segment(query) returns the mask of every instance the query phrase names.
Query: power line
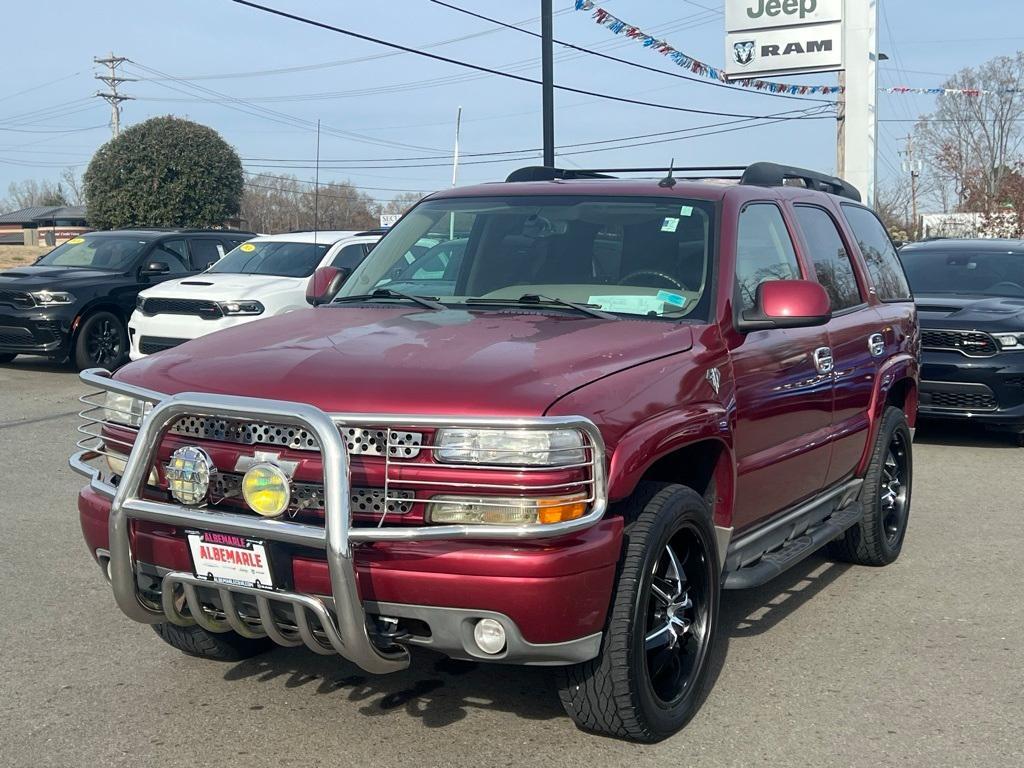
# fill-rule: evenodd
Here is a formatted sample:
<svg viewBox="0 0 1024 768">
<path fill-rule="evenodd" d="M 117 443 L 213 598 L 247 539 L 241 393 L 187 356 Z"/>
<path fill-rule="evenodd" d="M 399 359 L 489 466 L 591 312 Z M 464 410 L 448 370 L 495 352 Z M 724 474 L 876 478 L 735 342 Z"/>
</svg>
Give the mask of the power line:
<svg viewBox="0 0 1024 768">
<path fill-rule="evenodd" d="M 832 100 L 803 97 L 784 94 L 777 94 L 764 91 L 739 89 L 727 84 L 689 76 L 680 73 L 672 72 L 641 64 L 599 52 L 558 39 L 553 39 L 554 43 L 570 49 L 632 67 L 709 86 L 723 88 L 735 93 L 751 93 L 780 98 L 785 98 L 803 101 L 812 101 L 832 104 Z M 440 0 L 428 0 L 430 2 L 472 17 L 535 37 L 541 37 L 538 33 L 520 27 Z"/>
<path fill-rule="evenodd" d="M 358 39 L 415 54 L 427 58 L 486 73 L 535 85 L 542 85 L 541 81 L 535 79 L 432 53 L 349 30 L 245 0 L 232 0 L 232 2 L 274 15 Z M 742 113 L 732 113 L 661 104 L 607 94 L 556 84 L 555 89 L 573 93 L 601 98 L 606 100 L 673 111 L 714 116 L 761 119 L 765 116 Z M 802 117 L 785 118 L 791 120 L 806 119 Z"/>
</svg>

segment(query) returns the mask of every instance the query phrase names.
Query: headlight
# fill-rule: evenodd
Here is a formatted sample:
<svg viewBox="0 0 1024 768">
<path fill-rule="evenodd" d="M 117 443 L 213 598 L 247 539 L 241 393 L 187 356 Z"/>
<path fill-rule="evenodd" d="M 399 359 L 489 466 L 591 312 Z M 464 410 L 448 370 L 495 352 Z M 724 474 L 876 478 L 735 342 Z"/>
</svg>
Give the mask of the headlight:
<svg viewBox="0 0 1024 768">
<path fill-rule="evenodd" d="M 580 518 L 585 514 L 587 507 L 587 497 L 581 493 L 576 495 L 548 498 L 436 496 L 428 506 L 427 521 L 434 524 L 548 525 Z"/>
<path fill-rule="evenodd" d="M 31 293 L 30 294 L 38 306 L 49 306 L 66 305 L 71 304 L 75 301 L 75 297 L 71 293 L 63 292 L 53 292 L 45 290 Z"/>
<path fill-rule="evenodd" d="M 578 431 L 570 429 L 536 430 L 530 429 L 457 429 L 441 429 L 437 434 L 435 456 L 439 462 L 477 464 L 505 465 L 558 466 L 577 464 L 586 461 L 582 435 Z"/>
<path fill-rule="evenodd" d="M 1009 333 L 993 334 L 1002 350 L 1024 350 L 1024 333 L 1020 334 Z"/>
<path fill-rule="evenodd" d="M 123 394 L 107 390 L 104 405 L 104 420 L 110 422 L 133 427 L 140 427 L 144 418 L 152 409 L 153 403 L 139 399 Z"/>
<path fill-rule="evenodd" d="M 258 315 L 263 313 L 265 308 L 259 301 L 248 300 L 242 301 L 232 301 L 218 302 L 218 305 L 225 315 Z"/>
</svg>

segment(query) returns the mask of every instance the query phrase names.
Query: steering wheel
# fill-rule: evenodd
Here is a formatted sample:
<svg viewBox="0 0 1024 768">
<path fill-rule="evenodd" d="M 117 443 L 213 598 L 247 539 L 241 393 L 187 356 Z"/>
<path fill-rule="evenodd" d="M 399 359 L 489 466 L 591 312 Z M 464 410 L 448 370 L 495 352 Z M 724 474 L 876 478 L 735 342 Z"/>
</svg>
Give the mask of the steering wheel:
<svg viewBox="0 0 1024 768">
<path fill-rule="evenodd" d="M 677 288 L 684 291 L 688 290 L 686 286 L 682 284 L 679 280 L 665 273 L 654 270 L 639 270 L 631 273 L 620 279 L 617 285 L 628 285 L 630 280 L 636 277 L 647 275 L 660 278 L 668 282 Z"/>
<path fill-rule="evenodd" d="M 1010 288 L 1018 292 L 1019 294 L 1024 295 L 1024 286 L 1011 281 L 1004 281 L 991 286 L 987 291 L 994 291 L 997 289 L 1003 289 Z"/>
</svg>

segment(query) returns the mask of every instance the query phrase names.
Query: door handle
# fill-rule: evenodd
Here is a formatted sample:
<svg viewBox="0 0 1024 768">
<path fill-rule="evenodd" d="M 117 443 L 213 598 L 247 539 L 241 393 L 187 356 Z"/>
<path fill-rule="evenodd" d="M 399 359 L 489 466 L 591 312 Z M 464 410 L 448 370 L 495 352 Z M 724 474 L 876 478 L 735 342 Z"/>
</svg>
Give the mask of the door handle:
<svg viewBox="0 0 1024 768">
<path fill-rule="evenodd" d="M 816 369 L 819 374 L 831 374 L 834 368 L 834 363 L 832 351 L 830 347 L 820 347 L 815 349 L 812 355 Z"/>
<path fill-rule="evenodd" d="M 884 336 L 880 333 L 873 333 L 868 338 L 868 346 L 870 353 L 873 357 L 879 357 L 884 354 L 886 345 L 885 343 Z"/>
</svg>

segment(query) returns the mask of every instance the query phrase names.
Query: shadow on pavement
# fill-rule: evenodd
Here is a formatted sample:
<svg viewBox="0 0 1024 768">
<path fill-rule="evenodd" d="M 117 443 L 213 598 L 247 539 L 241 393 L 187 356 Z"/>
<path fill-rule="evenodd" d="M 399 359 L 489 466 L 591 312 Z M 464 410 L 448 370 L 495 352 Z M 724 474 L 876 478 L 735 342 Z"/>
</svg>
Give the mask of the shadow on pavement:
<svg viewBox="0 0 1024 768">
<path fill-rule="evenodd" d="M 0 363 L 0 371 L 5 370 L 60 374 L 71 376 L 77 376 L 77 371 L 68 363 L 41 356 L 19 355 L 12 362 Z"/>
<path fill-rule="evenodd" d="M 972 447 L 1006 449 L 1016 449 L 1018 445 L 1018 436 L 1013 432 L 988 429 L 981 425 L 973 423 L 943 422 L 924 420 L 919 422 L 914 441 L 917 444 L 962 447 Z"/>
<path fill-rule="evenodd" d="M 445 727 L 464 719 L 470 709 L 501 711 L 528 720 L 548 720 L 565 717 L 553 681 L 552 670 L 540 667 L 525 667 L 457 661 L 423 649 L 414 649 L 411 667 L 403 672 L 380 676 L 366 674 L 338 656 L 314 656 L 304 649 L 278 648 L 267 654 L 236 664 L 225 673 L 224 679 L 230 681 L 251 679 L 266 683 L 284 678 L 284 687 L 307 690 L 318 695 L 337 696 L 360 704 L 359 713 L 367 717 L 382 716 L 401 709 L 408 717 L 417 718 L 428 728 Z"/>
</svg>

